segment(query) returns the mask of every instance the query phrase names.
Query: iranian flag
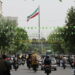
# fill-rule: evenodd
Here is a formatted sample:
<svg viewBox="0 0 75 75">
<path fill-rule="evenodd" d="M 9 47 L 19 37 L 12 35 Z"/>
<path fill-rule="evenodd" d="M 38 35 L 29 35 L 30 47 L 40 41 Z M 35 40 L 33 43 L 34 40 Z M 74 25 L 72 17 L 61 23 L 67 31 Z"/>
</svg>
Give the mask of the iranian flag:
<svg viewBox="0 0 75 75">
<path fill-rule="evenodd" d="M 39 8 L 37 8 L 31 15 L 27 16 L 27 21 L 28 21 L 33 18 L 37 16 L 38 14 L 39 16 Z"/>
</svg>

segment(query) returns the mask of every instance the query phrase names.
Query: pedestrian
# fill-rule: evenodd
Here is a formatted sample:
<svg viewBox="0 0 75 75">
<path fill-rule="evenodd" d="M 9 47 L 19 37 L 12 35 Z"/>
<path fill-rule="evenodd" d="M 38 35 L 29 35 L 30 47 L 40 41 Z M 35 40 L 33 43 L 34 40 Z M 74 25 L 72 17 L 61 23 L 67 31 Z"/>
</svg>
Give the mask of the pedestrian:
<svg viewBox="0 0 75 75">
<path fill-rule="evenodd" d="M 62 57 L 62 66 L 64 70 L 66 67 L 66 61 L 65 57 Z"/>
</svg>

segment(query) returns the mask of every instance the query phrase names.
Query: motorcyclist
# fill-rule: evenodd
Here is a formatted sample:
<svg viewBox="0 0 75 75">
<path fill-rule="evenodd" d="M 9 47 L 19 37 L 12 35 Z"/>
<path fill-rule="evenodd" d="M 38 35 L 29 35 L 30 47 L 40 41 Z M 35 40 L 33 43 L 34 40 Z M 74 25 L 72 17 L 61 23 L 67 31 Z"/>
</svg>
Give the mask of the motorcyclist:
<svg viewBox="0 0 75 75">
<path fill-rule="evenodd" d="M 16 56 L 13 58 L 13 67 L 15 70 L 15 72 L 18 68 L 20 66 L 18 64 L 18 60 Z"/>
<path fill-rule="evenodd" d="M 71 56 L 68 56 L 68 61 L 71 67 L 72 69 L 73 67 L 73 60 Z"/>
<path fill-rule="evenodd" d="M 1 59 L 0 60 L 0 75 L 11 75 L 10 72 L 11 68 L 11 64 L 6 60 L 7 56 L 6 55 L 2 55 Z"/>
<path fill-rule="evenodd" d="M 74 75 L 75 75 L 75 55 L 73 59 L 73 63 Z"/>
<path fill-rule="evenodd" d="M 50 67 L 49 68 L 49 73 L 51 73 L 51 60 L 49 56 L 47 54 L 44 60 L 44 69 L 46 74 L 46 71 L 47 67 L 46 66 Z"/>
<path fill-rule="evenodd" d="M 32 58 L 31 60 L 31 54 L 28 54 L 28 57 L 26 61 L 28 69 L 29 68 L 30 70 L 31 66 L 31 62 Z"/>
<path fill-rule="evenodd" d="M 38 61 L 37 56 L 38 55 L 34 54 L 32 56 L 32 64 L 31 62 L 33 70 L 36 72 L 38 67 Z"/>
</svg>

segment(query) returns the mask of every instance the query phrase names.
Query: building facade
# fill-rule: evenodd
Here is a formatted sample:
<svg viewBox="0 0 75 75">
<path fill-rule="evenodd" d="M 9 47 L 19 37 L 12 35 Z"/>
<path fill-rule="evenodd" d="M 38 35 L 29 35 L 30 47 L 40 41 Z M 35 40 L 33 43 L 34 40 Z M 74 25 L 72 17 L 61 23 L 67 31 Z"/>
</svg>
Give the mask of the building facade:
<svg viewBox="0 0 75 75">
<path fill-rule="evenodd" d="M 15 21 L 16 25 L 18 25 L 18 17 L 15 17 L 7 16 L 3 18 L 7 19 L 5 20 L 10 20 Z"/>
<path fill-rule="evenodd" d="M 2 15 L 2 1 L 0 0 L 0 15 Z"/>
<path fill-rule="evenodd" d="M 2 14 L 2 1 L 0 0 L 0 16 L 2 16 L 5 18 L 3 19 L 15 21 L 17 25 L 18 23 L 18 17 L 7 16 L 3 16 Z"/>
</svg>

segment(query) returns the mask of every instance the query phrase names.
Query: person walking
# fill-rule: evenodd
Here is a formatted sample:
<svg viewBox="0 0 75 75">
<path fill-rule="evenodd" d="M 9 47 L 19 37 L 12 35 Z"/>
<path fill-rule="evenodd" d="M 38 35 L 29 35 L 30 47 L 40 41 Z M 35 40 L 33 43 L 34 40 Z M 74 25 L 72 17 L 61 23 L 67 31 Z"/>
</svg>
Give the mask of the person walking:
<svg viewBox="0 0 75 75">
<path fill-rule="evenodd" d="M 66 67 L 66 61 L 65 57 L 62 57 L 62 66 L 64 70 Z"/>
</svg>

